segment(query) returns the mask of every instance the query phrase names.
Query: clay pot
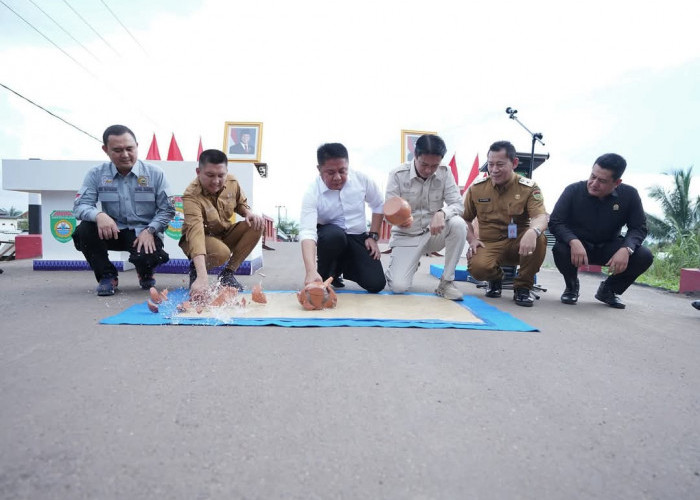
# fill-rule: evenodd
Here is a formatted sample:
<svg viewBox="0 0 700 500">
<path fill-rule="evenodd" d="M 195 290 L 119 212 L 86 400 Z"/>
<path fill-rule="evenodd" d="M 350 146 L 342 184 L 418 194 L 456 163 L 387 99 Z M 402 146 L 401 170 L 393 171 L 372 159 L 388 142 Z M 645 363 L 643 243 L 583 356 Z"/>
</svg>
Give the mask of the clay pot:
<svg viewBox="0 0 700 500">
<path fill-rule="evenodd" d="M 313 282 L 306 285 L 303 290 L 299 291 L 297 295 L 299 302 L 305 310 L 320 310 L 326 308 L 332 308 L 336 306 L 337 301 L 337 297 L 330 284 L 333 278 L 331 277 L 324 282 Z"/>
<path fill-rule="evenodd" d="M 400 197 L 392 197 L 385 202 L 384 207 L 384 214 L 387 221 L 393 225 L 400 226 L 414 222 L 411 214 L 412 210 L 408 202 Z"/>
<path fill-rule="evenodd" d="M 257 284 L 252 287 L 251 294 L 252 301 L 258 303 L 264 304 L 267 303 L 266 297 L 262 289 L 261 284 Z"/>
</svg>

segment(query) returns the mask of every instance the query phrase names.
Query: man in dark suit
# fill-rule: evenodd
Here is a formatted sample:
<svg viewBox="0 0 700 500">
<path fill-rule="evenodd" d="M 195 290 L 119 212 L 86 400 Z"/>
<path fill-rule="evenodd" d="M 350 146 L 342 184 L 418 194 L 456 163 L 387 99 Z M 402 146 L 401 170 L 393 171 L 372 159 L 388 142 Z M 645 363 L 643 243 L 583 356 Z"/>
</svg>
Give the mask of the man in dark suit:
<svg viewBox="0 0 700 500">
<path fill-rule="evenodd" d="M 235 144 L 229 148 L 229 154 L 255 154 L 255 147 L 251 140 L 251 133 L 247 130 L 242 132 L 239 142 Z"/>
</svg>

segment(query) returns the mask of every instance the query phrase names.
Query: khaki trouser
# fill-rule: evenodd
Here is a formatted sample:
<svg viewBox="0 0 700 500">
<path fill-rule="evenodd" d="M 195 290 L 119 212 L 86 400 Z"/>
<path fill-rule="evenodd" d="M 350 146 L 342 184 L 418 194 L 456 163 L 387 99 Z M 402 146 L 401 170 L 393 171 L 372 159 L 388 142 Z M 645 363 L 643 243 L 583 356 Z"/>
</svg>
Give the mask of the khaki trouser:
<svg viewBox="0 0 700 500">
<path fill-rule="evenodd" d="M 225 232 L 218 236 L 205 236 L 206 258 L 206 265 L 207 269 L 212 269 L 226 263 L 226 268 L 235 271 L 256 246 L 262 235 L 263 230 L 255 230 L 245 222 L 242 221 L 235 224 Z M 183 239 L 179 244 L 185 254 L 191 259 L 192 257 L 189 252 L 189 245 L 187 241 Z"/>
<path fill-rule="evenodd" d="M 469 273 L 476 279 L 482 281 L 498 280 L 503 278 L 503 272 L 500 266 L 519 265 L 518 273 L 514 280 L 513 288 L 526 288 L 531 290 L 533 288 L 535 275 L 540 269 L 545 257 L 547 249 L 547 241 L 544 234 L 538 236 L 535 251 L 530 255 L 518 255 L 519 247 L 523 232 L 515 239 L 505 239 L 494 242 L 484 242 L 485 247 L 479 247 L 476 253 L 468 262 Z"/>
<path fill-rule="evenodd" d="M 447 221 L 444 229 L 440 234 L 432 235 L 428 232 L 415 236 L 394 236 L 390 243 L 392 250 L 389 266 L 386 271 L 386 279 L 388 287 L 395 293 L 404 293 L 411 287 L 414 275 L 420 263 L 420 258 L 427 253 L 437 252 L 445 248 L 445 262 L 442 278 L 448 281 L 454 280 L 456 266 L 466 243 L 467 228 L 464 220 L 460 217 L 452 217 Z"/>
</svg>

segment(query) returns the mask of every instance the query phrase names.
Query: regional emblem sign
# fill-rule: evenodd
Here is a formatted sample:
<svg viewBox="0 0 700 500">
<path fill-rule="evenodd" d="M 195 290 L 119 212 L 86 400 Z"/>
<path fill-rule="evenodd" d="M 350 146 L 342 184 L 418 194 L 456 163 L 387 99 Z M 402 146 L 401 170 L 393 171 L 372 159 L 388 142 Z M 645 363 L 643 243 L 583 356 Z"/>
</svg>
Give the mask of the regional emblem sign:
<svg viewBox="0 0 700 500">
<path fill-rule="evenodd" d="M 77 224 L 76 219 L 71 211 L 61 210 L 55 210 L 50 215 L 51 233 L 56 240 L 62 243 L 66 243 L 69 242 Z"/>
<path fill-rule="evenodd" d="M 174 239 L 179 240 L 181 236 L 184 217 L 183 201 L 181 196 L 172 196 L 172 202 L 175 209 L 175 215 L 173 219 L 169 222 L 168 226 L 165 231 L 165 234 Z"/>
</svg>

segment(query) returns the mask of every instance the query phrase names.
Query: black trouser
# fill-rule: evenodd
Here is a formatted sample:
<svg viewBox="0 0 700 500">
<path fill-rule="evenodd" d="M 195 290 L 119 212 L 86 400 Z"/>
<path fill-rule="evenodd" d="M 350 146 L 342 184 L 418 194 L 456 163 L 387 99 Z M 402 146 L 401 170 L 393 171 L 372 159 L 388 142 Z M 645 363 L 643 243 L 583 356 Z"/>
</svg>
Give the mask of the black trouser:
<svg viewBox="0 0 700 500">
<path fill-rule="evenodd" d="M 336 277 L 341 274 L 346 278 L 355 282 L 361 287 L 371 293 L 376 293 L 382 290 L 386 284 L 384 273 L 380 260 L 373 259 L 365 246 L 365 240 L 369 236 L 365 233 L 357 235 L 346 234 L 342 228 L 332 224 L 317 225 L 317 246 L 318 272 L 324 280 L 332 276 Z"/>
<path fill-rule="evenodd" d="M 624 272 L 608 276 L 605 282 L 614 293 L 621 294 L 643 273 L 652 265 L 653 256 L 650 250 L 641 245 L 629 258 L 628 266 Z M 610 259 L 624 244 L 624 238 L 619 237 L 614 240 L 607 242 L 594 244 L 582 241 L 588 257 L 588 263 L 592 265 L 605 265 Z M 557 240 L 552 249 L 553 256 L 557 268 L 563 276 L 567 287 L 577 279 L 577 267 L 571 263 L 571 252 L 569 244 Z"/>
<path fill-rule="evenodd" d="M 121 251 L 126 251 L 130 252 L 129 262 L 133 263 L 139 276 L 151 276 L 155 267 L 162 263 L 168 262 L 169 257 L 163 248 L 163 242 L 160 237 L 154 236 L 156 252 L 148 254 L 142 250 L 138 253 L 133 245 L 136 238 L 135 229 L 121 229 L 118 234 L 118 239 L 100 240 L 96 222 L 82 221 L 77 227 L 72 236 L 76 249 L 82 252 L 95 275 L 98 282 L 103 278 L 110 277 L 117 277 L 118 272 L 114 265 L 109 261 L 108 250 Z"/>
</svg>

